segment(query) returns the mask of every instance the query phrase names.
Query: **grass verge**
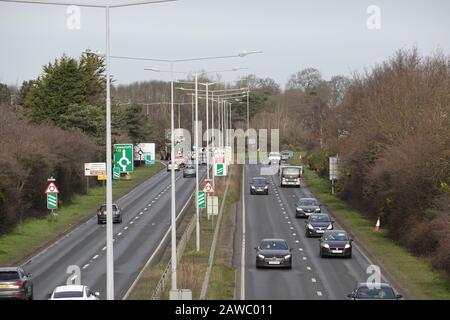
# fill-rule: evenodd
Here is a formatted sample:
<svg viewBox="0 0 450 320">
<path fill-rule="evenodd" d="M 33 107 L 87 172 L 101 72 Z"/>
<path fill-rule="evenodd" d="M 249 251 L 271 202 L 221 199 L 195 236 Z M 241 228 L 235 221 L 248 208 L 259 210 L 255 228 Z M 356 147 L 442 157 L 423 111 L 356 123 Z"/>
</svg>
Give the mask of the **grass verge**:
<svg viewBox="0 0 450 320">
<path fill-rule="evenodd" d="M 388 237 L 388 229 L 382 228 L 381 232 L 374 232 L 375 221 L 366 217 L 360 212 L 351 208 L 346 202 L 331 194 L 331 187 L 329 181 L 321 178 L 313 171 L 304 166 L 304 180 L 313 193 L 328 207 L 342 226 L 351 232 L 356 241 L 362 245 L 383 267 L 406 293 L 411 299 L 419 299 L 446 300 L 450 299 L 450 279 L 445 273 L 434 270 L 429 262 L 426 258 L 414 256 L 404 248 L 396 244 L 393 240 Z M 294 165 L 302 165 L 297 153 L 297 157 L 289 162 Z"/>
<path fill-rule="evenodd" d="M 63 234 L 86 219 L 93 216 L 99 205 L 105 203 L 106 192 L 106 188 L 101 186 L 90 188 L 87 194 L 83 195 L 76 195 L 72 198 L 71 203 L 63 206 L 57 211 L 58 215 L 56 219 L 51 221 L 47 218 L 38 218 L 28 219 L 17 225 L 12 231 L 7 234 L 0 236 L 0 265 L 11 265 L 18 264 L 41 248 L 55 240 Z M 164 165 L 157 163 L 149 167 L 137 167 L 129 180 L 124 179 L 113 182 L 113 198 L 117 199 L 162 169 Z"/>
</svg>

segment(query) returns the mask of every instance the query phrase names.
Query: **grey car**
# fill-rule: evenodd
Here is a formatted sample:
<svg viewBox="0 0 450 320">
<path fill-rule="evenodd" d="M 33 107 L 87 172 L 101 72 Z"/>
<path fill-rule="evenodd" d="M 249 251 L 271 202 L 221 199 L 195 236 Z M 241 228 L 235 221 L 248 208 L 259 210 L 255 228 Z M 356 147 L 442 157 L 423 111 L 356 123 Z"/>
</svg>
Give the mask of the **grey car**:
<svg viewBox="0 0 450 320">
<path fill-rule="evenodd" d="M 26 274 L 21 267 L 5 267 L 0 269 L 0 299 L 9 299 L 32 300 L 33 298 L 33 283 L 31 274 Z"/>
<path fill-rule="evenodd" d="M 297 218 L 301 217 L 306 218 L 315 213 L 320 213 L 321 211 L 321 206 L 318 201 L 314 198 L 300 198 L 296 205 L 296 218 Z"/>
<path fill-rule="evenodd" d="M 112 204 L 113 218 L 113 223 L 122 223 L 122 211 L 120 207 L 116 204 Z M 106 223 L 106 204 L 103 204 L 97 211 L 97 220 L 98 224 Z"/>
<path fill-rule="evenodd" d="M 183 176 L 184 178 L 189 177 L 194 177 L 196 176 L 196 172 L 194 166 L 190 165 L 189 165 L 185 167 L 183 171 Z"/>
<path fill-rule="evenodd" d="M 277 267 L 292 268 L 292 250 L 284 239 L 263 239 L 258 247 L 255 248 L 256 252 L 256 268 L 265 267 Z"/>
<path fill-rule="evenodd" d="M 308 237 L 318 236 L 320 237 L 328 230 L 333 230 L 334 226 L 333 224 L 334 222 L 328 214 L 324 213 L 316 213 L 312 215 L 311 215 L 305 223 L 305 236 Z"/>
<path fill-rule="evenodd" d="M 352 244 L 353 240 L 349 237 L 346 231 L 342 230 L 328 230 L 327 229 L 320 240 L 320 257 L 329 257 L 333 256 L 351 258 L 352 256 Z"/>
<path fill-rule="evenodd" d="M 358 283 L 352 293 L 348 294 L 347 297 L 352 300 L 398 300 L 404 297 L 401 295 L 396 293 L 390 284 L 386 283 Z"/>
</svg>

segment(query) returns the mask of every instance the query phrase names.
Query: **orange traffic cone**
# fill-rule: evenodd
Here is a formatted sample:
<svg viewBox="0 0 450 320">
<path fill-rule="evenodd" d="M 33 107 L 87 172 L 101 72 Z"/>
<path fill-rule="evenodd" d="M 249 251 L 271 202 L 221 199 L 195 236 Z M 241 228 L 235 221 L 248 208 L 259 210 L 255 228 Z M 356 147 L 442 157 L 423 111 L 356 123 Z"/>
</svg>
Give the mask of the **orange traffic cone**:
<svg viewBox="0 0 450 320">
<path fill-rule="evenodd" d="M 380 217 L 378 217 L 374 231 L 377 232 L 379 232 L 381 228 Z"/>
</svg>

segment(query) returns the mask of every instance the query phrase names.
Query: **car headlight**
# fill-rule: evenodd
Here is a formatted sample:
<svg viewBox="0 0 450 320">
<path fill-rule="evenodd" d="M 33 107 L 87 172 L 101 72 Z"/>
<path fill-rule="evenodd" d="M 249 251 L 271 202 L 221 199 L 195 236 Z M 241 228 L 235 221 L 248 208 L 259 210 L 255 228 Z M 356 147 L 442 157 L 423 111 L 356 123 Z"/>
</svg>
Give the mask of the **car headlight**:
<svg viewBox="0 0 450 320">
<path fill-rule="evenodd" d="M 331 223 L 327 228 L 327 230 L 331 230 L 333 227 L 333 226 Z"/>
<path fill-rule="evenodd" d="M 311 224 L 307 224 L 307 228 L 311 230 L 314 230 L 314 228 Z"/>
<path fill-rule="evenodd" d="M 345 249 L 347 249 L 351 247 L 351 245 L 350 244 L 346 244 L 345 247 Z"/>
<path fill-rule="evenodd" d="M 303 209 L 301 208 L 297 208 L 297 211 L 303 211 Z"/>
<path fill-rule="evenodd" d="M 260 259 L 264 259 L 266 257 L 260 254 L 258 254 L 258 256 Z"/>
<path fill-rule="evenodd" d="M 320 212 L 322 210 L 320 208 L 316 208 L 315 210 L 316 212 Z"/>
<path fill-rule="evenodd" d="M 268 186 L 265 186 L 264 189 L 268 189 Z"/>
<path fill-rule="evenodd" d="M 252 185 L 251 188 L 254 189 L 255 189 L 255 186 Z"/>
<path fill-rule="evenodd" d="M 291 254 L 287 254 L 289 255 L 284 256 L 284 259 L 290 259 L 291 258 Z"/>
<path fill-rule="evenodd" d="M 325 243 L 324 244 L 323 242 L 322 247 L 327 248 L 329 248 L 329 244 Z"/>
</svg>

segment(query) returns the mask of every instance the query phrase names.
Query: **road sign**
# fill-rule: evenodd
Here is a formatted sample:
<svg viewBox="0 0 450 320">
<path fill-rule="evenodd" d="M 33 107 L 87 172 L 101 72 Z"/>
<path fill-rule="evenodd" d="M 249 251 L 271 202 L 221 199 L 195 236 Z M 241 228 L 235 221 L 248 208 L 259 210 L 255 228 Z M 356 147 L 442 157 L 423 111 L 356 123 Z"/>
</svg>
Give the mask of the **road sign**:
<svg viewBox="0 0 450 320">
<path fill-rule="evenodd" d="M 218 196 L 208 196 L 207 205 L 207 210 L 208 216 L 213 215 L 217 215 L 218 213 Z"/>
<path fill-rule="evenodd" d="M 214 193 L 215 191 L 215 189 L 213 187 L 211 182 L 209 181 L 207 181 L 203 189 L 204 192 L 209 193 Z"/>
<path fill-rule="evenodd" d="M 330 157 L 329 160 L 329 180 L 337 180 L 339 176 L 339 171 L 338 156 L 334 157 Z"/>
<path fill-rule="evenodd" d="M 141 161 L 145 161 L 146 164 L 154 164 L 154 160 L 156 159 L 155 147 L 155 143 L 139 143 L 134 146 L 134 160 Z M 150 156 L 150 162 L 147 161 L 149 154 Z"/>
<path fill-rule="evenodd" d="M 58 188 L 56 186 L 53 182 L 49 182 L 51 183 L 47 186 L 45 193 L 48 194 L 53 193 L 51 194 L 55 193 L 58 194 L 59 192 Z"/>
<path fill-rule="evenodd" d="M 85 176 L 95 176 L 106 175 L 106 163 L 104 162 L 100 162 L 102 163 L 85 163 L 84 166 L 85 172 Z"/>
<path fill-rule="evenodd" d="M 131 144 L 115 144 L 114 147 L 114 168 L 119 167 L 121 171 L 121 172 L 125 172 L 129 173 L 133 172 L 134 167 L 133 164 L 133 145 Z"/>
<path fill-rule="evenodd" d="M 105 175 L 98 175 L 97 178 L 98 182 L 99 181 L 107 180 L 107 176 Z"/>
<path fill-rule="evenodd" d="M 202 191 L 199 191 L 198 194 L 197 204 L 199 209 L 203 209 L 206 208 L 206 193 Z"/>
<path fill-rule="evenodd" d="M 153 159 L 151 154 L 146 154 L 145 159 L 145 164 L 150 165 L 155 163 L 155 160 L 153 156 Z"/>
<path fill-rule="evenodd" d="M 217 176 L 226 176 L 227 174 L 227 168 L 226 164 L 224 164 L 218 163 L 214 165 L 214 175 Z"/>
<path fill-rule="evenodd" d="M 50 210 L 56 210 L 58 207 L 58 194 L 56 193 L 47 193 L 47 208 Z"/>
<path fill-rule="evenodd" d="M 113 179 L 116 180 L 120 180 L 121 174 L 120 175 L 121 171 L 119 167 L 114 167 L 113 170 Z"/>
</svg>

